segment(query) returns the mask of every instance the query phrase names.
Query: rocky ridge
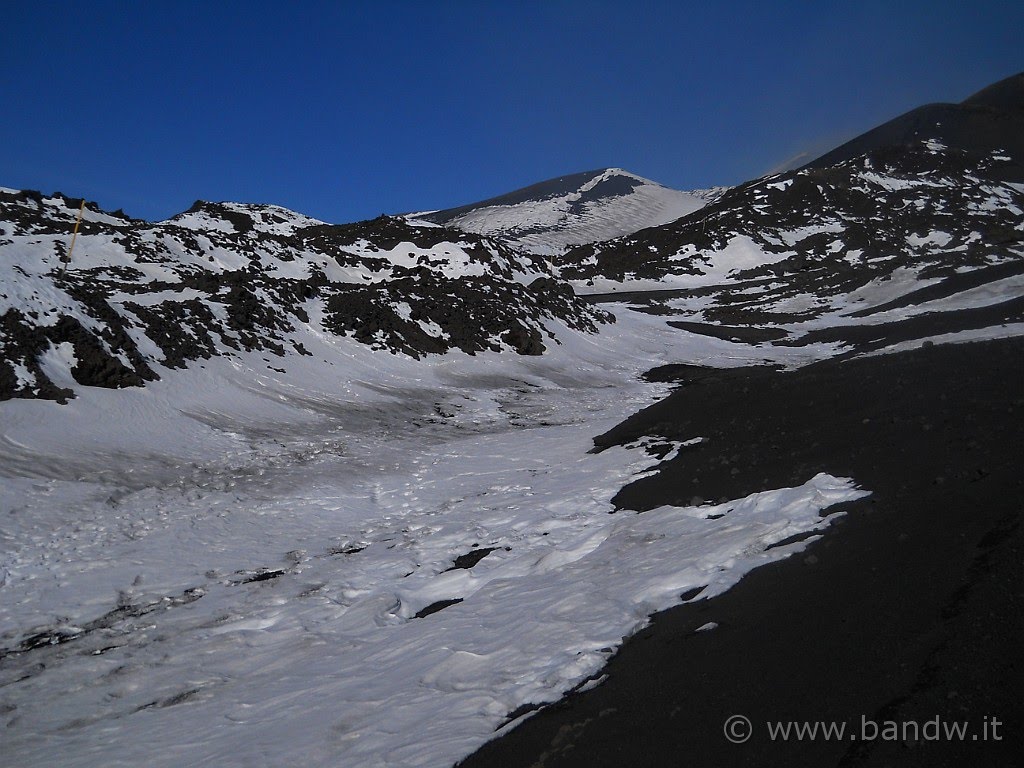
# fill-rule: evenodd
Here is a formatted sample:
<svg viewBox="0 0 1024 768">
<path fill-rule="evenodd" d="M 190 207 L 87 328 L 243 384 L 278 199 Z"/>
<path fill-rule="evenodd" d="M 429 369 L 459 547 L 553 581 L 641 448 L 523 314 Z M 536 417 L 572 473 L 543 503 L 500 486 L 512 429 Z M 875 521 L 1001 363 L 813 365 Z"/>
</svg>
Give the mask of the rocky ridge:
<svg viewBox="0 0 1024 768">
<path fill-rule="evenodd" d="M 331 225 L 275 206 L 198 202 L 183 214 L 152 224 L 87 203 L 70 263 L 65 263 L 81 199 L 8 189 L 0 191 L 0 256 L 7 270 L 0 294 L 0 399 L 19 397 L 67 400 L 76 385 L 110 387 L 139 386 L 194 360 L 258 349 L 272 355 L 307 354 L 301 339 L 307 333 L 346 336 L 373 348 L 417 358 L 457 349 L 468 354 L 496 350 L 536 356 L 556 341 L 557 328 L 593 333 L 610 316 L 581 302 L 543 259 L 518 253 L 486 237 L 387 217 L 346 225 Z M 60 368 L 70 371 L 73 382 L 60 375 Z"/>
</svg>

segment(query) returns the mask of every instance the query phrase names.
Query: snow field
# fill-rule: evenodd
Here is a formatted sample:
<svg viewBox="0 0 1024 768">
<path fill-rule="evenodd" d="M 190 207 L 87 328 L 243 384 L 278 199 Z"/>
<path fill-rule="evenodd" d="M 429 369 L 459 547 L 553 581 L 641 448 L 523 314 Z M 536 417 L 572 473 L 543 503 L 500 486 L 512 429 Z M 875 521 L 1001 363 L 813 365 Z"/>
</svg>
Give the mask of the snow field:
<svg viewBox="0 0 1024 768">
<path fill-rule="evenodd" d="M 600 338 L 558 330 L 567 343 L 538 359 L 449 354 L 427 363 L 372 352 L 351 339 L 304 338 L 313 356 L 286 358 L 282 374 L 251 353 L 168 374 L 144 389 L 113 391 L 81 387 L 66 407 L 43 401 L 4 402 L 0 639 L 7 652 L 36 641 L 46 647 L 7 655 L 0 664 L 0 714 L 5 726 L 5 765 L 28 767 L 61 756 L 62 765 L 280 765 L 300 758 L 305 765 L 448 766 L 493 736 L 516 707 L 552 701 L 594 677 L 620 641 L 693 586 L 720 593 L 751 568 L 806 546 L 767 548 L 771 543 L 828 525 L 819 510 L 862 494 L 850 481 L 818 474 L 798 488 L 771 490 L 721 505 L 612 514 L 611 498 L 625 483 L 658 465 L 651 442 L 590 454 L 593 438 L 665 391 L 639 381 L 638 372 L 660 362 L 727 358 L 726 365 L 762 359 L 765 351 L 673 331 L 660 319 L 614 307 L 621 320 Z M 794 362 L 808 350 L 769 350 Z"/>
</svg>

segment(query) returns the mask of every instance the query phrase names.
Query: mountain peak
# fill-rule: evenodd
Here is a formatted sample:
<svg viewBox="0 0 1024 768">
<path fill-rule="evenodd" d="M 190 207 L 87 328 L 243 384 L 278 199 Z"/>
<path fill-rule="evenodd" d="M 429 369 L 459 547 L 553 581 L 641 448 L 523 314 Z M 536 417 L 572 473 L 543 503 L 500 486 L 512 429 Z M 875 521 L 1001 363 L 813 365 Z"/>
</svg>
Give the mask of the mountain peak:
<svg viewBox="0 0 1024 768">
<path fill-rule="evenodd" d="M 571 247 L 630 234 L 644 228 L 668 223 L 701 208 L 714 194 L 707 191 L 687 192 L 675 190 L 618 167 L 609 167 L 555 177 L 499 196 L 450 209 L 413 214 L 409 218 L 447 226 L 504 240 L 514 247 L 549 256 L 556 255 Z"/>
</svg>

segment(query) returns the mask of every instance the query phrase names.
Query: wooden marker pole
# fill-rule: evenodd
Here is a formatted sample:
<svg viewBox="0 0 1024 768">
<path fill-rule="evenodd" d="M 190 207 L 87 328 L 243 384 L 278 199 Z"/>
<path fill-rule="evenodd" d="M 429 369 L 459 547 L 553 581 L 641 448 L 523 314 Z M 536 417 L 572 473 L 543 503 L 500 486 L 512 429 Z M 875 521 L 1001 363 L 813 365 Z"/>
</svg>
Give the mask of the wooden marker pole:
<svg viewBox="0 0 1024 768">
<path fill-rule="evenodd" d="M 85 202 L 84 198 L 83 198 L 79 209 L 75 225 L 73 230 L 73 234 L 71 242 L 64 260 L 64 269 L 70 263 L 73 250 L 77 237 L 84 210 Z"/>
</svg>

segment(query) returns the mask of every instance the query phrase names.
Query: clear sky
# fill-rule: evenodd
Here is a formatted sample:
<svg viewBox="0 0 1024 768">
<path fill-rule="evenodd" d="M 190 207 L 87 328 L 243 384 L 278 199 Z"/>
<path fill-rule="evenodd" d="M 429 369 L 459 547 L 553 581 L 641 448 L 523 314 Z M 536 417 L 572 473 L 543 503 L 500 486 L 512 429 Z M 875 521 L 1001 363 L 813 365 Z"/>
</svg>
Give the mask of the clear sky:
<svg viewBox="0 0 1024 768">
<path fill-rule="evenodd" d="M 1024 2 L 876 0 L 853 2 L 639 2 L 587 0 L 540 2 L 277 2 L 58 2 L 12 2 L 0 13 L 0 186 L 65 192 L 148 219 L 166 218 L 198 199 L 277 203 L 330 221 L 345 222 L 376 215 L 466 203 L 565 173 L 616 165 L 679 189 L 738 183 L 780 167 L 800 153 L 816 154 L 921 103 L 960 100 L 989 83 L 1024 69 Z"/>
</svg>

